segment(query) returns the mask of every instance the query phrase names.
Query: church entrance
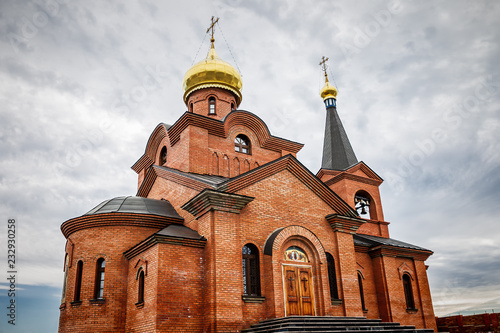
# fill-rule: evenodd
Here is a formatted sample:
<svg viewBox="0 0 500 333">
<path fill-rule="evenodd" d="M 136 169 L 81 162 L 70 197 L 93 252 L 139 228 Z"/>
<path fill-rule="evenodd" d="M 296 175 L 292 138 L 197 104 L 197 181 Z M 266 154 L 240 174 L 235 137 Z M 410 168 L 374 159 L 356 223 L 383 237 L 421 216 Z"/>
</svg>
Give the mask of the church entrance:
<svg viewBox="0 0 500 333">
<path fill-rule="evenodd" d="M 302 266 L 286 265 L 283 265 L 283 271 L 285 299 L 285 312 L 286 316 L 297 315 L 314 315 L 314 301 L 313 294 L 314 296 L 311 270 L 310 266 Z"/>
</svg>

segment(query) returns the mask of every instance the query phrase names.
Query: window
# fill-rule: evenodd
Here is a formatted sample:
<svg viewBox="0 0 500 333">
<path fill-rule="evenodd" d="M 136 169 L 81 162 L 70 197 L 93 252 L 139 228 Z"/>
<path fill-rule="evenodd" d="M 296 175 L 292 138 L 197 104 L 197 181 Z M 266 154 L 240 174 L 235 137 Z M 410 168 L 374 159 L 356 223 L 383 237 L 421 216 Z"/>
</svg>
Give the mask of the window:
<svg viewBox="0 0 500 333">
<path fill-rule="evenodd" d="M 360 294 L 360 298 L 363 312 L 364 311 L 367 311 L 365 304 L 364 294 L 363 285 L 362 278 L 363 280 L 363 278 L 360 272 L 358 272 L 358 281 Z"/>
<path fill-rule="evenodd" d="M 191 101 L 190 106 L 190 112 L 193 113 L 194 107 L 193 103 Z"/>
<path fill-rule="evenodd" d="M 258 250 L 256 246 L 252 244 L 246 244 L 242 250 L 242 259 L 243 279 L 243 291 L 244 295 L 253 296 L 260 296 L 260 284 L 259 263 L 259 259 Z"/>
<path fill-rule="evenodd" d="M 96 275 L 95 284 L 94 295 L 94 299 L 103 299 L 104 278 L 105 270 L 105 262 L 104 258 L 100 258 L 97 262 L 96 267 Z"/>
<path fill-rule="evenodd" d="M 209 114 L 215 114 L 216 112 L 216 102 L 215 97 L 210 97 L 208 101 L 209 101 Z"/>
<path fill-rule="evenodd" d="M 65 271 L 64 278 L 62 294 L 61 303 L 64 303 L 66 299 L 67 283 L 68 276 L 69 262 L 69 254 L 66 254 L 65 258 L 64 273 Z"/>
<path fill-rule="evenodd" d="M 413 296 L 411 281 L 411 276 L 410 278 L 409 274 L 404 274 L 402 280 L 403 278 L 403 284 L 406 302 L 407 311 L 408 310 L 414 310 L 415 308 L 415 304 Z"/>
<path fill-rule="evenodd" d="M 234 110 L 235 110 L 235 105 L 233 101 L 231 104 L 231 111 Z"/>
<path fill-rule="evenodd" d="M 333 256 L 330 253 L 326 252 L 327 263 L 328 271 L 329 284 L 330 288 L 330 292 L 331 300 L 337 300 L 339 299 L 337 283 L 336 278 L 335 264 Z"/>
<path fill-rule="evenodd" d="M 144 282 L 145 274 L 143 269 L 141 269 L 138 276 L 138 299 L 137 303 L 139 304 L 144 302 Z"/>
<path fill-rule="evenodd" d="M 239 134 L 241 135 L 236 136 L 235 141 L 235 151 L 247 154 L 250 154 L 250 141 L 245 135 Z"/>
<path fill-rule="evenodd" d="M 166 163 L 167 159 L 167 150 L 166 146 L 164 146 L 161 151 L 160 154 L 160 166 L 164 165 Z"/>
<path fill-rule="evenodd" d="M 83 261 L 79 260 L 77 264 L 76 277 L 75 283 L 74 300 L 76 302 L 81 301 L 81 289 L 82 279 L 83 265 Z"/>
</svg>

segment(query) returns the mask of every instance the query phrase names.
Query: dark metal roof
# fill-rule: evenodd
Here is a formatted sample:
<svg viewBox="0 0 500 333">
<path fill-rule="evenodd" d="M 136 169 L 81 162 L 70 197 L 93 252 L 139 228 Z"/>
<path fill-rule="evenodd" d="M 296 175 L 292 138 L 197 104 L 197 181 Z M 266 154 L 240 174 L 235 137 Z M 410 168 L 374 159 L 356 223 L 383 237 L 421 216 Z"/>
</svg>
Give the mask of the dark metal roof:
<svg viewBox="0 0 500 333">
<path fill-rule="evenodd" d="M 163 169 L 167 170 L 171 172 L 185 176 L 194 180 L 200 181 L 210 186 L 216 186 L 220 184 L 229 179 L 225 177 L 213 175 L 201 174 L 192 173 L 180 171 L 172 168 L 161 166 L 157 166 L 155 165 L 156 168 Z"/>
<path fill-rule="evenodd" d="M 144 214 L 161 216 L 174 218 L 183 219 L 176 211 L 169 201 L 163 200 L 158 200 L 134 196 L 124 196 L 106 200 L 85 214 L 83 215 L 91 215 L 107 213 L 125 213 Z"/>
<path fill-rule="evenodd" d="M 391 246 L 416 250 L 433 252 L 432 251 L 419 246 L 414 245 L 393 239 L 389 238 L 384 238 L 375 236 L 367 235 L 355 234 L 353 238 L 354 238 L 354 244 L 356 245 L 374 247 L 382 245 Z"/>
<path fill-rule="evenodd" d="M 173 224 L 168 226 L 156 233 L 158 235 L 159 235 L 178 238 L 189 239 L 201 240 L 205 238 L 204 237 L 200 235 L 195 231 L 185 226 Z"/>
<path fill-rule="evenodd" d="M 322 161 L 322 168 L 334 170 L 344 170 L 358 163 L 357 159 L 348 138 L 339 116 L 335 107 L 328 107 L 326 111 L 327 112 Z"/>
</svg>

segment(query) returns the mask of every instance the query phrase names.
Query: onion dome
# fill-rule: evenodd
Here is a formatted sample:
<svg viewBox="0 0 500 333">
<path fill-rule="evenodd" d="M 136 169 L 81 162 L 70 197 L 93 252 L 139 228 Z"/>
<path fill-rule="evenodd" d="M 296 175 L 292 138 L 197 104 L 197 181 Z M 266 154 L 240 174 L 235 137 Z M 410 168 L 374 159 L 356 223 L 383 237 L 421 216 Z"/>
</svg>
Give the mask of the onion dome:
<svg viewBox="0 0 500 333">
<path fill-rule="evenodd" d="M 323 99 L 325 101 L 330 98 L 332 98 L 336 99 L 337 95 L 337 90 L 334 86 L 329 83 L 326 73 L 325 74 L 325 84 L 321 90 L 320 93 L 320 95 Z"/>
<path fill-rule="evenodd" d="M 187 105 L 188 96 L 194 91 L 205 88 L 212 87 L 225 89 L 230 91 L 235 94 L 237 106 L 241 103 L 242 97 L 241 91 L 242 87 L 242 81 L 239 72 L 231 65 L 220 58 L 216 52 L 212 40 L 212 46 L 205 59 L 192 66 L 186 73 L 183 80 L 184 96 L 184 101 Z"/>
</svg>

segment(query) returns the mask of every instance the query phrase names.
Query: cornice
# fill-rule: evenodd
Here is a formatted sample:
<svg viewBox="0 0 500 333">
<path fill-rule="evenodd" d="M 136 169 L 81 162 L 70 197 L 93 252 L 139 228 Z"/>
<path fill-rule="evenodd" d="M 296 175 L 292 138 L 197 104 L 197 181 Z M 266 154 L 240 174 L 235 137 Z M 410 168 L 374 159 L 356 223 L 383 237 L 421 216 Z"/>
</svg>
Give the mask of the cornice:
<svg viewBox="0 0 500 333">
<path fill-rule="evenodd" d="M 85 215 L 65 221 L 61 226 L 61 231 L 67 239 L 72 233 L 85 229 L 92 228 L 116 226 L 125 227 L 143 227 L 148 228 L 161 229 L 171 224 L 183 224 L 183 219 L 174 218 L 147 214 L 127 213 L 119 213 L 116 212 L 112 213 L 106 213 L 90 215 Z"/>
<path fill-rule="evenodd" d="M 221 192 L 209 189 L 205 189 L 182 206 L 181 208 L 187 211 L 196 217 L 199 217 L 207 212 L 211 210 L 215 210 L 229 212 L 239 214 L 241 210 L 250 202 L 255 198 L 252 197 L 229 193 Z"/>
<path fill-rule="evenodd" d="M 388 256 L 389 257 L 405 257 L 423 261 L 427 260 L 433 253 L 432 251 L 428 251 L 413 249 L 403 248 L 394 246 L 386 245 L 380 245 L 369 249 L 368 253 L 369 253 L 372 258 Z"/>
<path fill-rule="evenodd" d="M 220 120 L 189 112 L 185 112 L 177 121 L 177 122 L 168 129 L 168 135 L 172 146 L 179 142 L 181 133 L 189 126 L 193 126 L 205 129 L 211 135 L 226 138 L 231 127 L 238 125 L 242 125 L 253 131 L 257 136 L 260 144 L 262 148 L 278 152 L 287 151 L 287 152 L 296 153 L 303 147 L 303 144 L 277 137 L 271 135 L 268 128 L 262 120 L 251 112 L 240 110 L 235 110 L 228 114 L 224 119 Z"/>
<path fill-rule="evenodd" d="M 354 234 L 358 230 L 360 226 L 367 222 L 363 220 L 364 219 L 349 217 L 337 214 L 330 214 L 325 217 L 334 231 L 338 232 L 342 232 Z"/>
<path fill-rule="evenodd" d="M 206 243 L 206 239 L 200 239 L 200 240 L 181 238 L 155 234 L 124 252 L 125 258 L 129 260 L 137 255 L 158 244 L 168 244 L 184 246 L 200 248 L 204 247 Z"/>
</svg>

